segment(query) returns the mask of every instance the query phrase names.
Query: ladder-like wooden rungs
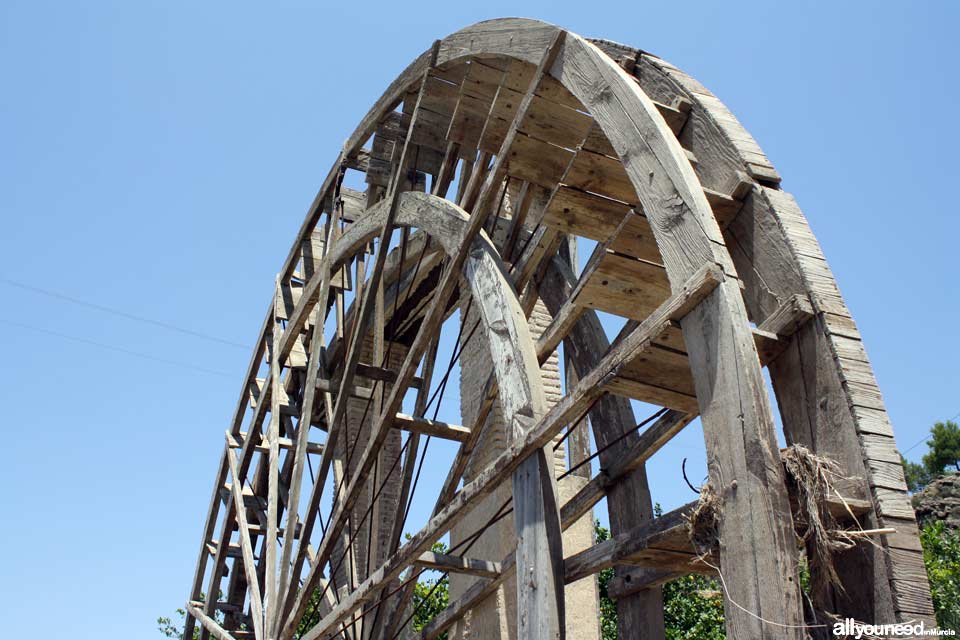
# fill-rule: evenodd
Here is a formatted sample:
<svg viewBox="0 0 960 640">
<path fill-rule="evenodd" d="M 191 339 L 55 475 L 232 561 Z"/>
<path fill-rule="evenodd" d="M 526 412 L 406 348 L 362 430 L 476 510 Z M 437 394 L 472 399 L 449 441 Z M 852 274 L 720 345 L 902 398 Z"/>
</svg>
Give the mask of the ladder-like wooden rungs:
<svg viewBox="0 0 960 640">
<path fill-rule="evenodd" d="M 250 394 L 250 409 L 256 409 L 257 405 L 264 393 L 264 388 L 266 384 L 266 380 L 262 378 L 255 378 L 249 388 Z M 288 395 L 281 385 L 280 409 L 281 415 L 299 415 L 299 409 L 292 404 Z"/>
<path fill-rule="evenodd" d="M 242 492 L 244 504 L 247 508 L 266 512 L 265 511 L 267 507 L 267 500 L 261 496 L 254 495 L 252 491 L 248 486 L 244 486 Z M 220 493 L 223 504 L 232 504 L 232 485 L 229 481 L 222 485 Z"/>
<path fill-rule="evenodd" d="M 236 436 L 227 431 L 228 444 L 232 448 L 241 448 L 247 436 L 247 432 L 241 432 Z M 296 444 L 291 438 L 281 437 L 278 440 L 278 445 L 280 449 L 289 450 L 293 450 Z M 323 451 L 324 445 L 320 443 L 312 442 L 308 442 L 307 449 L 308 453 L 320 455 Z M 268 451 L 269 446 L 265 438 L 261 436 L 259 442 L 255 445 L 255 449 L 260 452 Z"/>
<path fill-rule="evenodd" d="M 242 556 L 241 546 L 237 543 L 230 543 L 226 548 L 225 553 L 227 557 L 236 558 L 241 558 Z M 211 557 L 215 557 L 219 544 L 219 540 L 211 540 L 206 545 L 207 551 Z"/>
</svg>

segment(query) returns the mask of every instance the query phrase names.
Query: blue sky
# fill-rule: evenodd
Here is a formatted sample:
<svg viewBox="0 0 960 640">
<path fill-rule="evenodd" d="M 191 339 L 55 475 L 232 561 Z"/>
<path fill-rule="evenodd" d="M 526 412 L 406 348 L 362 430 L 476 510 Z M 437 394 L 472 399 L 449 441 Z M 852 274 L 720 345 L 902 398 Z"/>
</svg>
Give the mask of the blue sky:
<svg viewBox="0 0 960 640">
<path fill-rule="evenodd" d="M 955 127 L 958 5 L 949 2 L 738 4 L 571 2 L 402 3 L 378 8 L 375 4 L 123 2 L 53 3 L 6 1 L 0 8 L 0 347 L 7 363 L 0 373 L 4 456 L 0 478 L 6 490 L 0 596 L 8 637 L 28 637 L 39 620 L 44 638 L 156 638 L 155 619 L 185 601 L 217 459 L 253 341 L 272 292 L 273 280 L 309 204 L 342 142 L 389 81 L 432 40 L 481 19 L 515 14 L 546 19 L 582 34 L 625 42 L 664 56 L 712 88 L 757 138 L 806 212 L 861 329 L 902 448 L 918 442 L 932 423 L 960 413 L 958 387 L 956 153 L 960 141 Z M 677 476 L 678 456 L 691 455 L 695 481 L 702 438 L 691 429 L 650 465 L 654 497 L 669 507 L 693 499 Z M 229 345 L 41 293 L 38 289 L 227 340 Z"/>
</svg>

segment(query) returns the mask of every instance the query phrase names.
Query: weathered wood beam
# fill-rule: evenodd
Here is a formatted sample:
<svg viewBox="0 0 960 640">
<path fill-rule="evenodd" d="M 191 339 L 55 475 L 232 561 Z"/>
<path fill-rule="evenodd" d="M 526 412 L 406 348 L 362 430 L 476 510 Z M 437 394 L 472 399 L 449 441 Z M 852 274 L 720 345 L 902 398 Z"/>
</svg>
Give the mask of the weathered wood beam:
<svg viewBox="0 0 960 640">
<path fill-rule="evenodd" d="M 573 582 L 619 564 L 629 564 L 634 555 L 656 545 L 661 538 L 674 537 L 680 530 L 680 537 L 685 537 L 687 518 L 696 504 L 691 503 L 653 520 L 630 531 L 617 535 L 565 559 L 565 577 L 568 582 Z M 696 567 L 691 561 L 697 557 L 691 547 L 685 558 L 691 572 L 696 571 Z M 669 568 L 675 568 L 669 558 L 664 564 L 670 565 Z"/>
<path fill-rule="evenodd" d="M 420 435 L 428 435 L 442 439 L 463 442 L 470 438 L 470 430 L 458 425 L 443 422 L 409 415 L 401 413 L 397 413 L 394 418 L 393 428 L 396 428 Z"/>
<path fill-rule="evenodd" d="M 285 527 L 285 531 L 295 531 L 299 525 L 298 513 L 304 468 L 310 451 L 309 435 L 315 403 L 319 370 L 322 363 L 323 315 L 326 305 L 329 288 L 321 287 L 320 295 L 316 310 L 317 317 L 312 329 L 310 344 L 310 351 L 304 388 L 301 413 L 298 424 L 296 446 L 292 453 L 294 461 L 289 487 L 287 516 Z M 291 559 L 294 546 L 292 537 L 284 541 L 280 564 L 281 569 L 278 602 L 272 604 L 273 608 L 270 623 L 272 636 L 276 636 L 276 628 L 280 623 L 283 608 L 277 605 L 285 601 L 290 591 L 296 589 L 299 582 L 299 575 L 292 572 Z M 301 540 L 299 545 L 306 545 L 310 540 Z M 321 279 L 329 278 L 328 273 L 323 273 Z"/>
<path fill-rule="evenodd" d="M 264 541 L 265 552 L 261 555 L 265 558 L 265 588 L 263 597 L 264 608 L 271 612 L 277 605 L 278 585 L 277 530 L 278 526 L 280 493 L 279 466 L 279 434 L 281 386 L 281 362 L 278 347 L 283 330 L 280 319 L 275 317 L 270 358 L 271 414 L 266 440 L 269 448 L 268 455 L 267 531 Z M 278 275 L 274 308 L 279 309 L 282 292 Z M 264 623 L 269 631 L 272 627 L 272 614 L 267 614 Z"/>
<path fill-rule="evenodd" d="M 439 571 L 451 573 L 459 573 L 486 578 L 498 578 L 502 572 L 502 563 L 454 555 L 438 553 L 430 551 L 422 554 L 416 559 L 416 565 Z"/>
</svg>

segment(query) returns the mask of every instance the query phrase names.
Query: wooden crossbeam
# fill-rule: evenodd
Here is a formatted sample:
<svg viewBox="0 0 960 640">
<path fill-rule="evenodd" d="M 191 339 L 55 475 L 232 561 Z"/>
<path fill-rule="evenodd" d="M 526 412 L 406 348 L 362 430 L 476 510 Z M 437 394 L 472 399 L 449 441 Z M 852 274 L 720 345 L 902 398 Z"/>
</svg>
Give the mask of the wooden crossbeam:
<svg viewBox="0 0 960 640">
<path fill-rule="evenodd" d="M 421 640 L 434 640 L 461 618 L 468 611 L 476 607 L 490 596 L 494 594 L 503 582 L 515 575 L 516 560 L 515 553 L 511 552 L 499 563 L 500 567 L 499 573 L 487 580 L 478 580 L 468 587 L 462 596 L 436 615 L 431 622 L 422 629 L 420 635 Z"/>
<path fill-rule="evenodd" d="M 421 435 L 429 435 L 433 437 L 460 442 L 466 441 L 470 436 L 470 430 L 461 426 L 400 413 L 396 413 L 393 427 Z"/>
<path fill-rule="evenodd" d="M 542 365 L 569 332 L 586 309 L 576 303 L 577 298 L 610 246 L 634 217 L 633 211 L 629 209 L 611 235 L 604 241 L 597 244 L 593 253 L 585 266 L 581 276 L 566 300 L 537 341 L 537 349 L 538 359 Z"/>
<path fill-rule="evenodd" d="M 227 430 L 227 441 L 230 448 L 237 449 L 242 448 L 244 441 L 247 436 L 247 432 L 241 432 L 235 436 Z M 282 437 L 278 439 L 278 445 L 281 449 L 288 450 L 294 450 L 296 447 L 296 442 L 289 438 Z M 324 446 L 322 443 L 312 442 L 307 443 L 307 451 L 312 454 L 322 454 Z M 268 450 L 268 446 L 261 437 L 260 442 L 255 445 L 255 450 L 262 453 Z"/>
<path fill-rule="evenodd" d="M 686 528 L 687 518 L 695 505 L 692 503 L 668 513 L 643 525 L 593 546 L 565 559 L 566 579 L 572 582 L 619 564 L 629 564 L 636 561 L 635 556 L 655 545 L 662 539 L 679 537 L 681 540 L 687 537 Z M 686 554 L 665 549 L 662 553 L 663 564 L 672 569 L 681 564 L 683 569 L 689 572 L 706 571 L 710 570 L 693 562 L 697 557 L 691 546 Z"/>
<path fill-rule="evenodd" d="M 454 555 L 438 553 L 430 551 L 422 554 L 417 558 L 416 565 L 444 572 L 458 573 L 486 578 L 498 578 L 502 572 L 502 563 Z"/>
</svg>

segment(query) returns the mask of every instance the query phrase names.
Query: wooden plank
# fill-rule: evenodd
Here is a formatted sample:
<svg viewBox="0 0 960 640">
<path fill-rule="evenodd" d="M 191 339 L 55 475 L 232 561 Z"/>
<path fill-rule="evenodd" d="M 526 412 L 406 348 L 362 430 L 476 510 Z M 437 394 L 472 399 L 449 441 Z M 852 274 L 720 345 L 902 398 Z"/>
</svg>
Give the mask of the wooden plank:
<svg viewBox="0 0 960 640">
<path fill-rule="evenodd" d="M 434 640 L 447 630 L 468 611 L 474 608 L 496 592 L 504 581 L 514 576 L 516 567 L 514 553 L 509 553 L 500 564 L 501 569 L 498 575 L 488 580 L 475 581 L 464 593 L 461 597 L 436 615 L 433 620 L 421 630 L 420 636 L 421 640 Z"/>
<path fill-rule="evenodd" d="M 581 150 L 577 155 L 569 172 L 565 178 L 565 183 L 579 189 L 636 206 L 639 201 L 632 183 L 623 165 L 618 159 L 585 150 Z"/>
<path fill-rule="evenodd" d="M 573 582 L 618 564 L 629 563 L 642 552 L 656 546 L 661 539 L 672 536 L 687 537 L 687 519 L 694 505 L 690 504 L 668 513 L 645 524 L 593 546 L 565 559 L 566 581 Z M 696 570 L 694 561 L 697 557 L 687 539 L 688 552 L 684 557 L 684 563 L 692 573 Z M 674 568 L 675 558 L 669 561 L 670 568 Z"/>
<path fill-rule="evenodd" d="M 432 437 L 459 442 L 465 442 L 470 436 L 471 430 L 461 426 L 414 416 L 399 413 L 395 415 L 393 427 L 421 435 L 428 435 Z"/>
<path fill-rule="evenodd" d="M 661 258 L 650 225 L 643 215 L 634 215 L 627 226 L 618 235 L 613 232 L 631 209 L 630 205 L 565 185 L 558 189 L 544 215 L 543 223 L 565 233 L 581 236 L 599 241 L 606 241 L 613 238 L 610 249 L 618 253 L 642 259 L 654 263 L 661 263 Z"/>
<path fill-rule="evenodd" d="M 586 283 L 576 299 L 576 304 L 641 321 L 669 295 L 670 289 L 666 271 L 662 266 L 608 251 L 590 273 L 584 272 L 581 278 L 587 278 Z"/>
<path fill-rule="evenodd" d="M 804 295 L 796 294 L 786 300 L 757 327 L 762 331 L 767 331 L 784 338 L 791 336 L 804 324 L 814 317 L 814 310 Z"/>
<path fill-rule="evenodd" d="M 570 161 L 574 156 L 574 152 L 531 137 L 521 133 L 517 133 L 509 148 L 509 158 L 508 171 L 509 175 L 549 189 L 553 188 L 563 179 Z"/>
<path fill-rule="evenodd" d="M 438 553 L 430 551 L 420 555 L 416 561 L 417 565 L 439 571 L 457 573 L 487 578 L 498 578 L 502 572 L 502 563 L 454 555 Z"/>
</svg>

